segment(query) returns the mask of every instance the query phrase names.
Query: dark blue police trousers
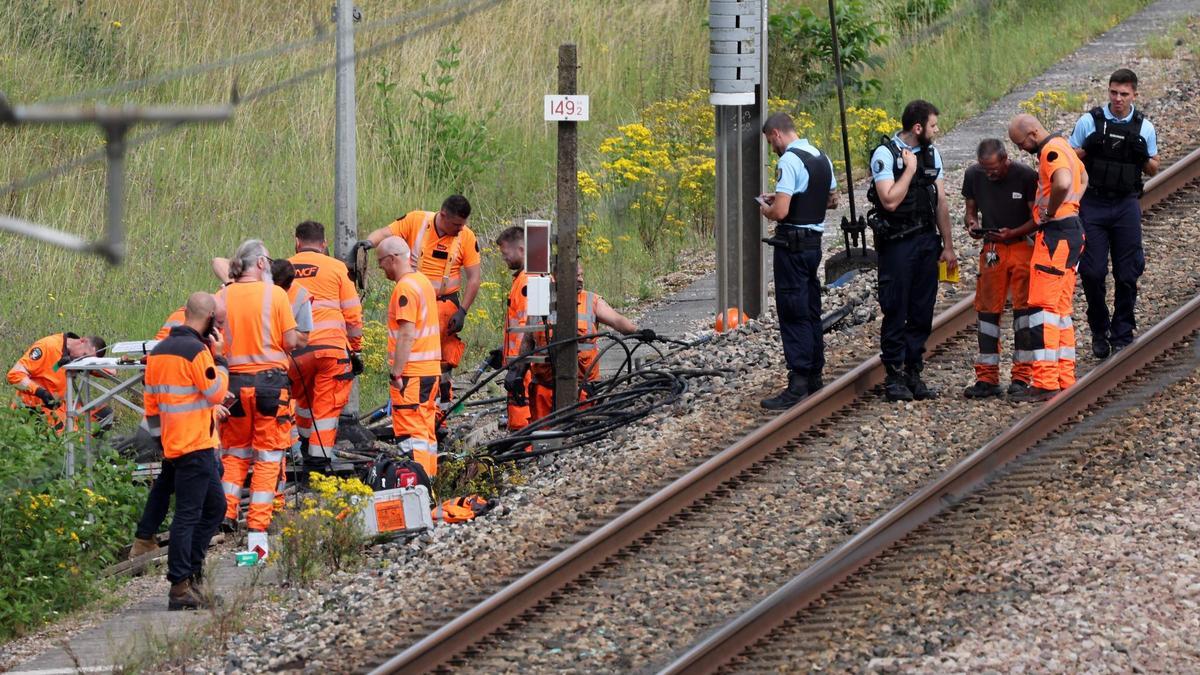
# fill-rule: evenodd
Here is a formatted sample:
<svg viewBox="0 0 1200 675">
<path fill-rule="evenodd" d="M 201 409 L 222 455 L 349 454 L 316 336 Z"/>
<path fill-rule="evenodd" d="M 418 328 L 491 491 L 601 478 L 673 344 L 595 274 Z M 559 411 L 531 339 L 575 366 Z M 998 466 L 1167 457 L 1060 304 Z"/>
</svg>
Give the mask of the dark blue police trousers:
<svg viewBox="0 0 1200 675">
<path fill-rule="evenodd" d="M 1085 237 L 1084 247 L 1078 270 L 1087 303 L 1087 319 L 1094 339 L 1103 337 L 1114 347 L 1123 347 L 1132 342 L 1136 325 L 1134 312 L 1137 294 L 1137 280 L 1145 270 L 1145 256 L 1142 242 L 1141 211 L 1138 198 L 1134 195 L 1118 198 L 1105 198 L 1086 194 L 1081 201 L 1080 218 L 1083 222 Z M 1110 254 L 1114 284 L 1114 303 L 1111 316 L 1106 301 L 1106 281 Z"/>
<path fill-rule="evenodd" d="M 822 255 L 820 233 L 806 229 L 799 233 L 811 247 L 800 251 L 791 251 L 775 245 L 773 256 L 777 311 L 786 363 L 789 370 L 805 376 L 819 376 L 825 364 L 821 312 L 821 284 L 817 273 Z"/>
<path fill-rule="evenodd" d="M 887 366 L 920 366 L 931 329 L 938 284 L 938 261 L 942 248 L 941 237 L 935 232 L 926 232 L 895 241 L 878 243 L 878 288 L 880 309 L 883 314 L 881 332 L 881 359 Z"/>
</svg>

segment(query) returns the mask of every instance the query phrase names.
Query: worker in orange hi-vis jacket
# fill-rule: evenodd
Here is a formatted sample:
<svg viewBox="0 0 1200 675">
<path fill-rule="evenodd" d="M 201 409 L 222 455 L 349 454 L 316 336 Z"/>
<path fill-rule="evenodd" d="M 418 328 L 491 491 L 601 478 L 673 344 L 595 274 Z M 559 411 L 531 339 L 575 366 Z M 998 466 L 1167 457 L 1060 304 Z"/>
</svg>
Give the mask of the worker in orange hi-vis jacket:
<svg viewBox="0 0 1200 675">
<path fill-rule="evenodd" d="M 390 371 L 390 396 L 392 408 L 393 429 L 402 449 L 411 451 L 413 459 L 422 465 L 430 477 L 437 475 L 437 408 L 436 395 L 441 368 L 440 338 L 435 293 L 429 279 L 412 269 L 408 244 L 401 237 L 388 237 L 381 241 L 377 249 L 378 264 L 390 280 L 396 282 L 388 304 L 387 318 L 388 334 L 388 360 Z"/>
<path fill-rule="evenodd" d="M 295 227 L 295 254 L 290 260 L 295 269 L 295 285 L 306 289 L 312 299 L 313 327 L 306 346 L 294 354 L 298 380 L 293 382 L 293 394 L 297 402 L 297 421 L 300 453 L 330 459 L 336 441 L 339 418 L 349 398 L 353 378 L 361 372 L 362 308 L 356 289 L 343 262 L 328 255 L 324 225 L 306 220 Z"/>
<path fill-rule="evenodd" d="M 16 388 L 18 400 L 13 407 L 22 406 L 28 409 L 40 412 L 50 426 L 60 433 L 65 429 L 66 413 L 64 402 L 67 390 L 67 372 L 61 368 L 74 360 L 91 356 L 101 356 L 105 355 L 106 343 L 102 338 L 94 336 L 82 337 L 70 332 L 48 335 L 33 343 L 7 373 L 8 383 Z M 93 418 L 102 424 L 111 423 L 111 410 L 104 406 L 93 413 Z"/>
<path fill-rule="evenodd" d="M 271 262 L 266 247 L 258 240 L 248 240 L 241 245 L 228 265 L 232 282 L 218 293 L 226 305 L 226 323 L 224 328 L 225 354 L 230 368 L 230 390 L 235 398 L 221 427 L 224 472 L 223 483 L 227 503 L 226 524 L 236 519 L 241 488 L 251 463 L 254 467 L 247 523 L 250 534 L 247 547 L 265 557 L 268 551 L 266 530 L 270 523 L 277 481 L 283 458 L 290 445 L 291 402 L 288 375 L 288 353 L 299 346 L 300 340 L 286 291 L 271 283 Z"/>
<path fill-rule="evenodd" d="M 1030 270 L 1029 296 L 1032 360 L 1032 387 L 1009 397 L 1015 401 L 1039 401 L 1046 400 L 1075 382 L 1075 344 L 1072 311 L 1072 302 L 1078 265 L 1084 245 L 1084 232 L 1078 215 L 1080 201 L 1087 187 L 1088 178 L 1084 165 L 1064 137 L 1050 134 L 1033 115 L 1024 114 L 1014 117 L 1009 126 L 1009 138 L 1020 148 L 1039 157 L 1038 185 L 1033 221 L 1027 229 L 1037 228 Z"/>
<path fill-rule="evenodd" d="M 159 440 L 163 451 L 164 475 L 170 475 L 176 503 L 169 544 L 167 579 L 172 584 L 168 596 L 168 610 L 208 608 L 211 602 L 200 586 L 205 556 L 210 540 L 219 528 L 225 507 L 217 456 L 218 438 L 215 420 L 228 392 L 228 375 L 219 335 L 212 332 L 217 306 L 212 294 L 197 292 L 187 300 L 183 324 L 172 328 L 167 338 L 161 341 L 147 357 L 144 379 L 144 397 L 147 428 Z"/>
<path fill-rule="evenodd" d="M 600 295 L 584 290 L 583 263 L 577 263 L 577 310 L 578 362 L 579 400 L 586 400 L 589 395 L 590 385 L 600 379 L 597 338 L 583 336 L 596 335 L 602 325 L 611 327 L 624 334 L 639 334 L 643 340 L 652 340 L 657 337 L 651 329 L 639 329 L 635 323 L 612 308 Z M 551 414 L 554 408 L 554 368 L 547 357 L 546 361 L 528 364 L 530 379 L 527 398 L 530 411 L 530 423 Z M 528 332 L 523 340 L 522 353 L 536 352 L 540 355 L 546 355 L 550 339 L 547 329 Z M 508 370 L 505 386 L 511 392 L 519 387 L 525 371 L 523 367 Z M 545 318 L 530 318 L 530 326 L 545 325 Z M 553 338 L 557 342 L 562 338 Z"/>
<path fill-rule="evenodd" d="M 527 277 L 524 267 L 524 228 L 513 226 L 502 231 L 495 242 L 508 268 L 513 271 L 513 278 L 507 299 L 506 320 L 503 330 L 503 339 L 499 366 L 508 366 L 521 355 L 524 333 L 522 329 L 527 325 Z M 530 410 L 526 396 L 531 375 L 526 371 L 521 387 L 507 395 L 507 425 L 509 430 L 515 431 L 523 428 L 529 424 Z"/>
<path fill-rule="evenodd" d="M 478 293 L 482 279 L 480 247 L 475 234 L 467 224 L 472 209 L 469 202 L 463 195 L 453 195 L 446 198 L 438 212 L 412 211 L 389 225 L 372 232 L 368 238 L 369 243 L 376 246 L 388 236 L 400 236 L 409 245 L 411 266 L 426 276 L 435 290 L 441 337 L 441 369 L 440 398 L 446 409 L 452 399 L 451 372 L 459 364 L 467 346 L 459 337 L 469 311 Z"/>
</svg>

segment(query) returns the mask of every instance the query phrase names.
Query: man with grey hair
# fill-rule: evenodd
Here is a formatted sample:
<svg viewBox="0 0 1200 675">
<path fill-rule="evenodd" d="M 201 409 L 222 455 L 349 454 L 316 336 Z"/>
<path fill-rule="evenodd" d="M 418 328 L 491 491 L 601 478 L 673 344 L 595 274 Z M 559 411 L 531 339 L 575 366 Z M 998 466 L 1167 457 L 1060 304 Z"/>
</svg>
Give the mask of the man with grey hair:
<svg viewBox="0 0 1200 675">
<path fill-rule="evenodd" d="M 401 448 L 412 453 L 412 458 L 423 466 L 429 477 L 437 475 L 437 395 L 441 373 L 441 342 L 436 294 L 430 281 L 422 273 L 414 271 L 410 259 L 411 248 L 402 237 L 391 236 L 382 240 L 376 249 L 379 266 L 395 284 L 387 308 L 388 357 L 393 430 Z"/>
<path fill-rule="evenodd" d="M 241 490 L 252 460 L 254 465 L 247 525 L 249 530 L 248 549 L 258 550 L 260 557 L 266 557 L 268 550 L 266 531 L 270 523 L 277 482 L 283 456 L 291 444 L 290 436 L 292 417 L 287 354 L 301 344 L 287 293 L 272 283 L 270 269 L 272 261 L 265 246 L 258 240 L 248 240 L 241 245 L 229 262 L 230 283 L 217 294 L 226 303 L 225 354 L 229 364 L 232 401 L 228 416 L 221 424 L 224 469 L 223 486 L 226 497 L 226 524 L 236 522 Z"/>
<path fill-rule="evenodd" d="M 1030 385 L 1032 374 L 1028 294 L 1033 246 L 1031 237 L 1014 235 L 1012 231 L 1030 224 L 1037 188 L 1037 172 L 1028 166 L 1011 161 L 1001 140 L 990 137 L 980 142 L 977 151 L 977 163 L 969 167 L 964 174 L 962 193 L 965 200 L 965 225 L 971 237 L 983 240 L 979 261 L 975 306 L 978 316 L 978 351 L 974 366 L 976 382 L 963 391 L 966 398 L 984 398 L 998 396 L 1002 393 L 999 381 L 1000 339 L 1000 319 L 1007 299 L 1011 296 L 1015 339 L 1009 393 L 1014 395 Z"/>
</svg>

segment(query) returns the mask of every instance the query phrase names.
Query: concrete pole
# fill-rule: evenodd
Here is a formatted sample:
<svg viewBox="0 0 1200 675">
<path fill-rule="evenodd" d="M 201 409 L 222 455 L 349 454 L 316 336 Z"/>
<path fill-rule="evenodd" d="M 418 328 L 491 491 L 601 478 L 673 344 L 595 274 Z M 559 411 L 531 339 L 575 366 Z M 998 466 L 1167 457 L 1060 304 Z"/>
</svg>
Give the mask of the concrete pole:
<svg viewBox="0 0 1200 675">
<path fill-rule="evenodd" d="M 335 11 L 336 32 L 335 135 L 334 244 L 333 255 L 351 264 L 347 258 L 358 238 L 357 214 L 355 65 L 354 60 L 354 28 L 355 12 L 352 0 L 337 0 Z M 355 379 L 343 413 L 357 417 L 360 408 L 358 379 Z"/>
<path fill-rule="evenodd" d="M 577 335 L 577 301 L 576 274 L 578 258 L 577 235 L 578 202 L 577 195 L 577 121 L 559 121 L 558 125 L 557 152 L 557 240 L 555 264 L 556 286 L 556 318 L 553 340 L 558 341 Z M 559 410 L 576 404 L 578 395 L 578 344 L 573 342 L 553 349 L 552 356 L 555 369 L 555 409 Z M 572 95 L 577 94 L 577 53 L 575 44 L 561 44 L 559 50 L 559 94 Z"/>
<path fill-rule="evenodd" d="M 353 0 L 338 0 L 335 11 L 336 31 L 336 85 L 335 104 L 336 108 L 335 137 L 336 148 L 334 199 L 335 220 L 334 255 L 340 258 L 347 256 L 358 237 L 357 216 L 355 69 L 353 28 L 354 16 Z"/>
</svg>

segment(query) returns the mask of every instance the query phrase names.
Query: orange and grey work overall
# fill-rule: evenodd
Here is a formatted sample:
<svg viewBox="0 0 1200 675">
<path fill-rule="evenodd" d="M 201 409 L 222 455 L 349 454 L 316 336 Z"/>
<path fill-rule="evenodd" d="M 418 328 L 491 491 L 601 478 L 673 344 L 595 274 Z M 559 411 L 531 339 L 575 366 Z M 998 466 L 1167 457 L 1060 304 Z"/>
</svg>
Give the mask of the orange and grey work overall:
<svg viewBox="0 0 1200 675">
<path fill-rule="evenodd" d="M 400 335 L 401 322 L 414 324 L 414 340 L 399 382 L 391 380 L 389 390 L 392 412 L 393 430 L 401 448 L 411 452 L 413 459 L 421 464 L 430 478 L 437 475 L 437 390 L 441 368 L 440 340 L 433 287 L 427 278 L 418 271 L 404 275 L 396 284 L 388 304 L 388 360 L 389 370 L 395 363 L 396 342 Z"/>
<path fill-rule="evenodd" d="M 1075 345 L 1072 304 L 1078 264 L 1084 245 L 1083 227 L 1078 215 L 1080 199 L 1085 191 L 1087 179 L 1083 164 L 1066 140 L 1057 135 L 1049 138 L 1039 150 L 1039 183 L 1033 214 L 1039 225 L 1032 254 L 1028 302 L 1032 357 L 1032 386 L 1045 390 L 1065 389 L 1075 382 Z M 1071 184 L 1065 199 L 1052 215 L 1044 212 L 1049 207 L 1052 176 L 1059 169 L 1070 170 Z"/>
<path fill-rule="evenodd" d="M 296 272 L 293 288 L 301 287 L 311 294 L 313 323 L 307 346 L 293 352 L 292 392 L 296 402 L 297 441 L 296 448 L 316 457 L 329 458 L 336 441 L 339 417 L 348 400 L 352 385 L 353 375 L 348 351 L 356 352 L 361 349 L 362 331 L 361 303 L 343 262 L 312 249 L 302 249 L 290 259 Z"/>
<path fill-rule="evenodd" d="M 251 463 L 253 467 L 247 525 L 251 531 L 265 531 L 269 525 L 282 461 L 291 441 L 292 416 L 287 357 L 284 351 L 283 334 L 297 327 L 286 292 L 272 284 L 256 281 L 232 283 L 219 292 L 227 307 L 227 321 L 223 328 L 230 374 L 229 392 L 236 398 L 230 407 L 230 415 L 222 422 L 220 432 L 223 449 L 222 463 L 224 468 L 222 483 L 226 498 L 226 518 L 237 518 L 241 490 Z"/>
<path fill-rule="evenodd" d="M 549 415 L 554 409 L 554 373 L 552 365 L 548 362 L 534 363 L 530 366 L 531 379 L 529 394 L 530 422 L 535 421 Z M 578 380 L 580 384 L 579 401 L 586 400 L 587 395 L 582 384 L 599 380 L 598 348 L 595 337 L 578 341 Z M 591 335 L 597 333 L 596 308 L 596 294 L 585 291 L 579 291 L 577 309 L 577 336 Z M 535 346 L 540 349 L 549 344 L 546 330 L 533 333 Z M 538 353 L 549 357 L 544 350 Z"/>
<path fill-rule="evenodd" d="M 525 270 L 515 273 L 507 301 L 506 323 L 503 338 L 503 365 L 507 366 L 520 356 L 524 333 L 522 329 L 526 327 L 528 302 L 527 293 L 527 276 Z M 516 431 L 528 425 L 530 420 L 530 404 L 519 405 L 514 402 L 510 393 L 507 403 L 507 426 L 510 431 Z M 528 392 L 531 375 L 527 370 L 524 381 L 525 388 Z"/>
<path fill-rule="evenodd" d="M 1000 339 L 1001 334 L 1000 321 L 1006 302 L 1010 297 L 1013 309 L 1014 349 L 1011 379 L 1029 384 L 1032 378 L 1029 321 L 1030 310 L 1028 304 L 1030 265 L 1033 247 L 1026 238 L 1010 243 L 986 242 L 980 254 L 975 306 L 978 316 L 978 350 L 974 366 L 977 381 L 999 385 Z"/>
<path fill-rule="evenodd" d="M 390 232 L 405 239 L 410 246 L 412 267 L 426 276 L 431 283 L 436 296 L 440 335 L 441 365 L 440 399 L 447 408 L 452 398 L 451 371 L 458 366 L 466 350 L 466 345 L 457 334 L 449 331 L 448 321 L 461 307 L 459 293 L 462 283 L 463 268 L 481 264 L 479 245 L 475 234 L 467 225 L 454 237 L 439 236 L 435 224 L 435 212 L 413 211 L 389 225 Z"/>
</svg>

